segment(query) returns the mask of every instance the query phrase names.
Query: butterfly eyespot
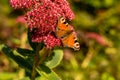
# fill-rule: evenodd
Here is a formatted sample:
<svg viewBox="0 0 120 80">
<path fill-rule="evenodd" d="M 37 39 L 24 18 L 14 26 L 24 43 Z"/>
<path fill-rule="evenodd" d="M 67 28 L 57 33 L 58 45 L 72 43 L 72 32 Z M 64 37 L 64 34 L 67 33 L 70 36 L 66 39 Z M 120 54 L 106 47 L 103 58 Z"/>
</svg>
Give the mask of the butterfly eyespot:
<svg viewBox="0 0 120 80">
<path fill-rule="evenodd" d="M 79 47 L 79 43 L 78 44 L 77 42 L 76 47 Z"/>
<path fill-rule="evenodd" d="M 77 41 L 74 45 L 75 50 L 79 50 L 80 49 L 80 45 Z"/>
<path fill-rule="evenodd" d="M 61 18 L 61 21 L 65 21 L 65 19 L 63 18 Z"/>
<path fill-rule="evenodd" d="M 65 24 L 66 22 L 67 21 L 63 18 L 60 19 L 61 23 Z"/>
</svg>

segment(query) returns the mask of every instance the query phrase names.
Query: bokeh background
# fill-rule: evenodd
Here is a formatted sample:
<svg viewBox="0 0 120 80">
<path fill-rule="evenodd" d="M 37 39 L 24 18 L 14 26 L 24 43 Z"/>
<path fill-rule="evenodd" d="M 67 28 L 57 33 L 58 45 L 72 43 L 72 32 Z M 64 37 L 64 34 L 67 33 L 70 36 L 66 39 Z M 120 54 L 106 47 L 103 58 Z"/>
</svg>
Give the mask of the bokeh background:
<svg viewBox="0 0 120 80">
<path fill-rule="evenodd" d="M 79 40 L 81 47 L 80 51 L 74 51 L 70 49 L 65 48 L 64 51 L 64 58 L 59 66 L 54 69 L 55 72 L 64 80 L 120 80 L 120 0 L 68 0 L 71 6 L 71 7 L 75 14 L 75 19 L 69 22 L 72 26 L 73 25 L 78 35 Z M 19 47 L 24 48 L 30 48 L 27 39 L 27 26 L 23 18 L 24 12 L 23 10 L 14 10 L 9 4 L 9 0 L 0 0 L 0 45 L 2 44 L 6 44 L 12 47 L 13 48 Z M 22 79 L 25 75 L 24 69 L 20 68 L 15 62 L 6 56 L 0 50 L 0 80 L 17 80 Z"/>
</svg>

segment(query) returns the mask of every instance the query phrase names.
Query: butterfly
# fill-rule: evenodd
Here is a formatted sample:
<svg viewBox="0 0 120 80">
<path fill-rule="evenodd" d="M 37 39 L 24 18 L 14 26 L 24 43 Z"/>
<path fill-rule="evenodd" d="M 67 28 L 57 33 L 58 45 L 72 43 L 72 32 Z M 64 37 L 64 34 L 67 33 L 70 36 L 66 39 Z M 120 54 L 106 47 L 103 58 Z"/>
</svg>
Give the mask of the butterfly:
<svg viewBox="0 0 120 80">
<path fill-rule="evenodd" d="M 56 35 L 59 39 L 60 38 L 61 41 L 64 47 L 69 47 L 75 50 L 76 51 L 80 49 L 80 45 L 78 41 L 77 36 L 72 26 L 68 24 L 68 23 L 64 17 L 60 17 L 58 20 L 58 23 L 56 29 Z"/>
</svg>

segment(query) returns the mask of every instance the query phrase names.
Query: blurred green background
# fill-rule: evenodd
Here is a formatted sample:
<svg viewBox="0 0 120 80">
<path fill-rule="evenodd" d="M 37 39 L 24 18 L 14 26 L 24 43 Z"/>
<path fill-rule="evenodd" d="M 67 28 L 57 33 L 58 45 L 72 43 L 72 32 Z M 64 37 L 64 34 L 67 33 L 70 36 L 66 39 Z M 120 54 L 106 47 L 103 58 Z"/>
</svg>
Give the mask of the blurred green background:
<svg viewBox="0 0 120 80">
<path fill-rule="evenodd" d="M 76 16 L 74 20 L 70 21 L 70 24 L 74 26 L 76 31 L 78 34 L 79 42 L 80 40 L 81 47 L 80 51 L 75 52 L 69 49 L 64 49 L 64 58 L 59 66 L 54 69 L 55 72 L 64 80 L 120 80 L 120 29 L 120 0 L 68 0 L 70 3 L 71 7 L 74 12 Z M 23 22 L 22 22 L 24 11 L 22 10 L 15 10 L 11 8 L 9 4 L 9 0 L 0 0 L 0 44 L 6 44 L 12 47 L 13 48 L 19 47 L 24 48 L 30 48 L 26 38 L 27 30 L 27 25 Z M 20 68 L 16 63 L 9 58 L 4 55 L 4 53 L 0 52 L 0 80 L 17 80 L 21 79 L 25 76 L 24 69 Z"/>
</svg>

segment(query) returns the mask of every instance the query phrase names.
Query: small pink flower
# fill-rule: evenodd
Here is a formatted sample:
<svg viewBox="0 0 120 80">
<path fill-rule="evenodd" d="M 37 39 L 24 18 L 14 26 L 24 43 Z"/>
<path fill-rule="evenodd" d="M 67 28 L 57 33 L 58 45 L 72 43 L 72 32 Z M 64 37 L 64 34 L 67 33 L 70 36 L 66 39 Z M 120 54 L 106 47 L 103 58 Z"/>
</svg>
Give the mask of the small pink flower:
<svg viewBox="0 0 120 80">
<path fill-rule="evenodd" d="M 48 35 L 44 37 L 44 42 L 46 46 L 46 47 L 51 49 L 55 46 L 60 46 L 61 44 L 60 40 L 54 37 L 54 35 Z"/>
<path fill-rule="evenodd" d="M 60 7 L 63 12 L 64 13 L 66 18 L 70 20 L 72 20 L 75 16 L 73 12 L 71 10 L 69 4 L 66 0 L 53 0 L 53 1 L 57 7 Z"/>
<path fill-rule="evenodd" d="M 55 35 L 55 29 L 56 31 L 57 24 L 59 17 L 63 16 L 64 17 L 68 19 L 68 20 L 72 20 L 74 18 L 74 14 L 70 8 L 69 3 L 65 0 L 10 0 L 10 3 L 13 8 L 17 9 L 26 8 L 28 10 L 26 14 L 25 15 L 25 19 L 28 25 L 28 26 L 33 33 L 32 36 L 32 41 L 35 42 L 44 42 L 45 44 L 48 48 L 52 48 L 57 45 L 58 46 L 60 46 L 61 43 L 59 39 L 55 38 L 57 37 L 52 34 L 54 33 Z"/>
</svg>

